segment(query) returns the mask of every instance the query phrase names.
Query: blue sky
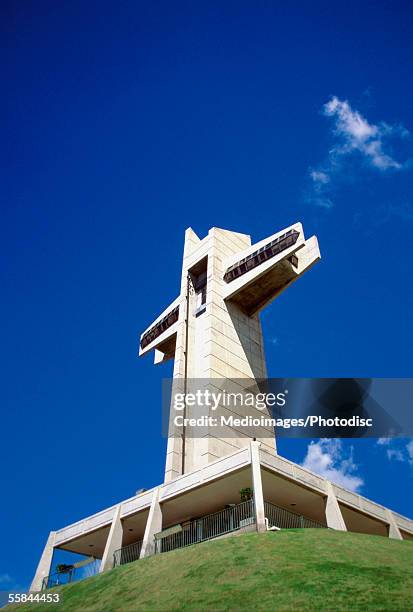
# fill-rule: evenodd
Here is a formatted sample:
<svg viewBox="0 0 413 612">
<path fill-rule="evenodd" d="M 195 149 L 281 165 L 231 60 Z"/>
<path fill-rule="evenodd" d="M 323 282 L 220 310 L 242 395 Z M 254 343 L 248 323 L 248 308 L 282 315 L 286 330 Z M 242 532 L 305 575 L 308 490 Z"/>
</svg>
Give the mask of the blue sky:
<svg viewBox="0 0 413 612">
<path fill-rule="evenodd" d="M 412 313 L 413 141 L 411 4 L 407 2 L 219 2 L 202 3 L 72 2 L 3 2 L 1 8 L 3 94 L 0 101 L 2 125 L 1 170 L 1 317 L 3 322 L 1 359 L 2 491 L 0 589 L 28 585 L 49 530 L 58 528 L 162 481 L 166 441 L 161 438 L 161 377 L 170 375 L 170 365 L 154 368 L 151 358 L 137 360 L 138 333 L 177 295 L 184 230 L 190 224 L 202 238 L 213 225 L 251 234 L 256 241 L 300 219 L 308 234 L 318 233 L 323 261 L 265 311 L 263 321 L 270 376 L 411 376 Z M 410 516 L 412 475 L 408 440 L 379 444 L 370 440 L 323 443 L 283 439 L 278 451 L 292 460 L 346 476 L 361 493 Z"/>
</svg>

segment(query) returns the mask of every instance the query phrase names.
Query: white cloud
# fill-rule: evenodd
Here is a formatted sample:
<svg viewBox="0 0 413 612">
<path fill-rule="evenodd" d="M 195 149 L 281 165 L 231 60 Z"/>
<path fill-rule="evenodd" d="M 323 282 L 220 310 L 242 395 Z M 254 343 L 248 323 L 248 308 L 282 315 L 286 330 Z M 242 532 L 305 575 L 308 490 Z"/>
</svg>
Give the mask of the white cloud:
<svg viewBox="0 0 413 612">
<path fill-rule="evenodd" d="M 335 179 L 344 174 L 343 169 L 344 160 L 350 157 L 363 162 L 366 166 L 381 172 L 385 172 L 391 170 L 396 171 L 408 166 L 410 162 L 402 163 L 395 159 L 389 152 L 389 143 L 394 137 L 405 138 L 410 133 L 400 125 L 393 126 L 383 122 L 375 124 L 370 122 L 358 111 L 353 109 L 347 100 L 341 100 L 334 95 L 323 107 L 323 114 L 333 120 L 333 127 L 332 132 L 334 141 L 324 164 L 317 168 L 310 168 L 311 189 L 307 199 L 313 204 L 320 207 L 331 208 L 333 204 L 331 197 L 334 187 Z"/>
<path fill-rule="evenodd" d="M 386 445 L 386 446 L 390 444 L 391 439 L 389 438 L 380 438 L 377 440 L 377 444 L 380 445 Z"/>
<path fill-rule="evenodd" d="M 323 185 L 328 183 L 330 181 L 330 177 L 325 172 L 318 170 L 310 170 L 310 175 L 313 181 L 316 185 L 321 184 Z"/>
<path fill-rule="evenodd" d="M 357 151 L 362 154 L 365 158 L 372 166 L 381 170 L 386 170 L 391 168 L 400 169 L 403 165 L 384 152 L 384 140 L 388 137 L 397 134 L 401 135 L 400 128 L 391 126 L 385 123 L 382 123 L 378 125 L 372 124 L 357 111 L 352 109 L 350 105 L 347 101 L 341 101 L 337 97 L 333 97 L 330 101 L 325 104 L 323 108 L 325 115 L 333 118 L 335 122 L 335 134 L 337 138 L 337 143 L 329 154 L 344 155 Z M 403 130 L 403 136 L 407 131 Z"/>
<path fill-rule="evenodd" d="M 391 461 L 393 460 L 401 462 L 407 462 L 413 465 L 413 439 L 406 444 L 405 441 L 395 438 L 379 438 L 377 441 L 377 445 L 386 447 L 386 454 L 387 458 Z"/>
<path fill-rule="evenodd" d="M 358 491 L 364 483 L 363 479 L 353 473 L 358 469 L 353 460 L 352 449 L 346 455 L 341 440 L 337 439 L 321 439 L 317 442 L 311 442 L 308 446 L 306 456 L 302 464 L 303 467 L 319 474 L 327 479 L 352 491 Z"/>
</svg>

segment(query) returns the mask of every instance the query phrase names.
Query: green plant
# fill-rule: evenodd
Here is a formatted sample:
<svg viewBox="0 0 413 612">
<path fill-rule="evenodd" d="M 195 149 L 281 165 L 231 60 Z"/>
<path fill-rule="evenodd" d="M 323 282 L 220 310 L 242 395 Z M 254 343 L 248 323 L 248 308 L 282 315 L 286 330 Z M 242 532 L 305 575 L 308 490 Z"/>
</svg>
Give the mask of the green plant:
<svg viewBox="0 0 413 612">
<path fill-rule="evenodd" d="M 246 487 L 239 490 L 241 502 L 248 501 L 252 499 L 253 497 L 253 491 L 250 487 Z"/>
<path fill-rule="evenodd" d="M 65 564 L 58 564 L 56 567 L 56 572 L 60 574 L 65 574 L 71 572 L 74 568 L 74 566 L 73 565 Z"/>
</svg>

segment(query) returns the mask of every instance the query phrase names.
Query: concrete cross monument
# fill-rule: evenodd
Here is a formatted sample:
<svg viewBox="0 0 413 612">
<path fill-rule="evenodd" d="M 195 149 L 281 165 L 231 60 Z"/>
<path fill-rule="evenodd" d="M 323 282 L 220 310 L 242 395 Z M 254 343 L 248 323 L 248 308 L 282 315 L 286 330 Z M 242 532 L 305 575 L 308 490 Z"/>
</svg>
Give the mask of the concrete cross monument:
<svg viewBox="0 0 413 612">
<path fill-rule="evenodd" d="M 301 223 L 297 223 L 254 244 L 248 235 L 213 227 L 202 241 L 190 227 L 185 235 L 180 294 L 143 333 L 140 340 L 140 356 L 155 350 L 155 364 L 170 359 L 175 359 L 173 373 L 174 382 L 186 395 L 190 381 L 237 380 L 249 385 L 258 379 L 266 379 L 267 373 L 259 312 L 321 258 L 316 237 L 305 239 Z M 173 407 L 171 406 L 165 476 L 166 482 L 249 445 L 250 438 L 228 426 L 227 431 L 220 430 L 219 436 L 211 427 L 200 437 L 175 424 Z M 276 439 L 264 428 L 258 428 L 255 435 L 265 449 L 274 453 Z M 185 406 L 185 417 L 190 418 L 190 408 Z"/>
<path fill-rule="evenodd" d="M 139 490 L 131 497 L 50 533 L 30 588 L 33 592 L 60 583 L 62 576 L 52 572 L 54 552 L 58 549 L 101 560 L 99 571 L 104 572 L 118 565 L 232 532 L 247 530 L 264 531 L 268 528 L 311 527 L 326 527 L 403 539 L 413 539 L 413 521 L 276 454 L 274 428 L 256 427 L 253 436 L 230 424 L 219 430 L 208 425 L 202 429 L 202 435 L 194 435 L 190 425 L 179 425 L 174 418 L 174 405 L 170 408 L 165 481 L 147 490 Z M 174 358 L 173 386 L 183 390 L 184 412 L 189 417 L 196 413 L 196 406 L 187 402 L 192 382 L 203 381 L 213 389 L 220 381 L 233 382 L 247 389 L 257 387 L 267 374 L 259 312 L 321 258 L 316 237 L 305 239 L 301 224 L 297 223 L 253 245 L 249 236 L 213 227 L 202 241 L 190 228 L 186 231 L 180 294 L 140 337 L 140 355 L 155 351 L 155 364 Z M 249 491 L 254 499 L 240 500 L 241 491 Z M 222 413 L 231 412 L 226 404 L 219 406 Z"/>
</svg>

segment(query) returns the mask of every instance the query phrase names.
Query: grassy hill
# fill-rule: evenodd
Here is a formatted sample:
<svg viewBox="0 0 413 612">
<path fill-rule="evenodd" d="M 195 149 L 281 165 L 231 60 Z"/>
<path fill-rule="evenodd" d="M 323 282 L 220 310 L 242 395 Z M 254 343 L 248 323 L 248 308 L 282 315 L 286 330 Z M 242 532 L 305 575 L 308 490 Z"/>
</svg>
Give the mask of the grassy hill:
<svg viewBox="0 0 413 612">
<path fill-rule="evenodd" d="M 315 529 L 306 529 L 243 535 L 208 542 L 157 556 L 116 568 L 108 573 L 55 589 L 61 593 L 62 603 L 12 606 L 20 612 L 29 610 L 44 611 L 76 612 L 195 611 L 323 611 L 382 611 L 388 612 L 413 610 L 413 542 L 401 542 L 380 537 Z"/>
</svg>

